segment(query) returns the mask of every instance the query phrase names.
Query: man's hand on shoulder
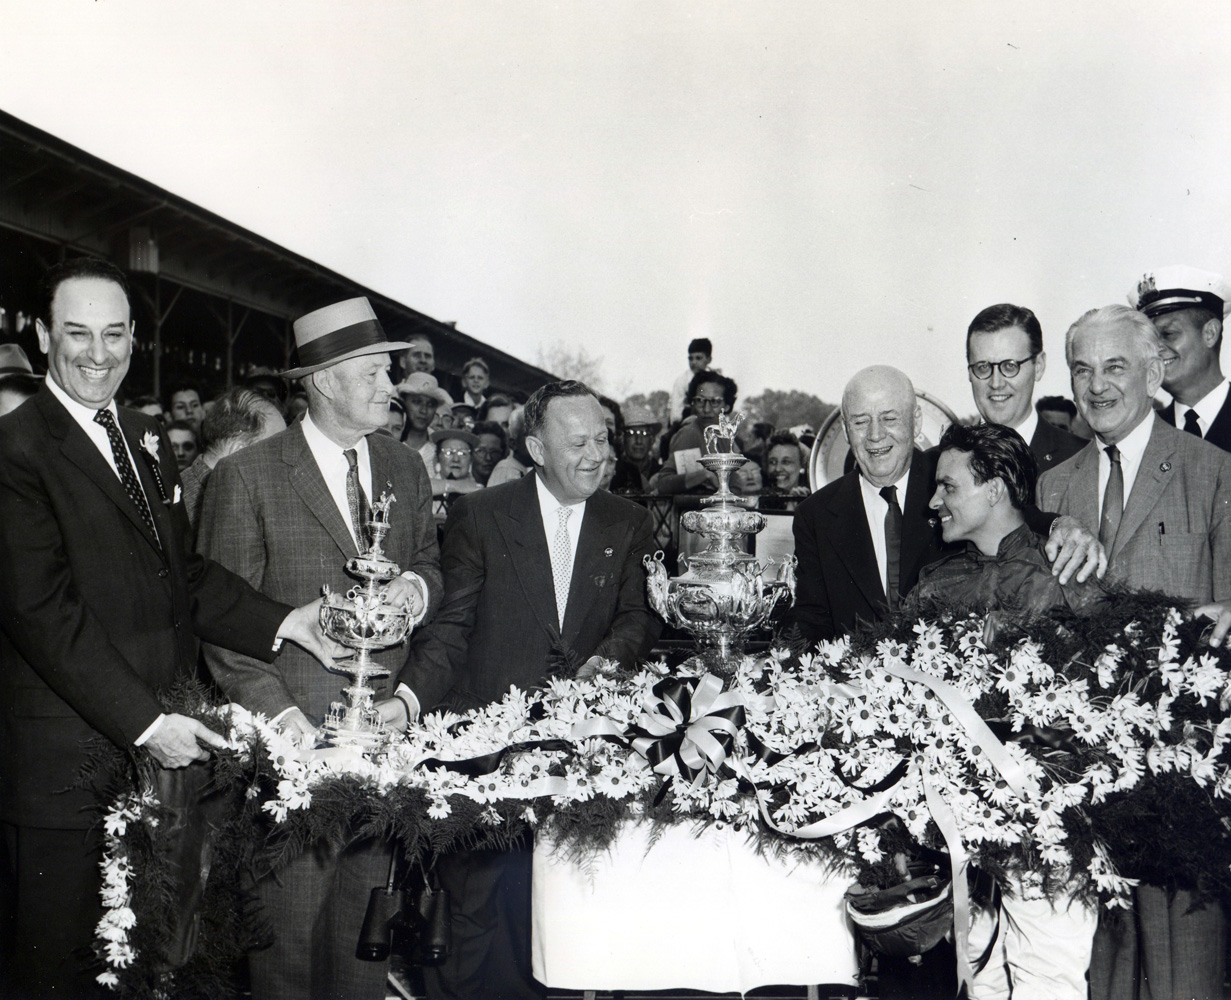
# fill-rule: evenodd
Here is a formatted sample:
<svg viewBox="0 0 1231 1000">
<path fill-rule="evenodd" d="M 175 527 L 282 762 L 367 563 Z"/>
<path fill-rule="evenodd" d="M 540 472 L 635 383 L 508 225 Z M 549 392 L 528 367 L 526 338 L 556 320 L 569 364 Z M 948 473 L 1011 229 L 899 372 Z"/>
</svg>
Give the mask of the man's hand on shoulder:
<svg viewBox="0 0 1231 1000">
<path fill-rule="evenodd" d="M 1096 536 L 1088 530 L 1074 517 L 1067 515 L 1060 515 L 1053 524 L 1045 548 L 1046 555 L 1052 562 L 1052 575 L 1057 576 L 1062 585 L 1069 583 L 1076 573 L 1076 582 L 1083 583 L 1095 572 L 1100 579 L 1104 574 L 1108 564 L 1107 554 Z"/>
<path fill-rule="evenodd" d="M 208 747 L 221 749 L 227 746 L 226 739 L 196 720 L 183 715 L 171 714 L 165 717 L 143 744 L 151 753 L 157 762 L 165 768 L 182 768 L 196 761 L 209 759 Z"/>
<path fill-rule="evenodd" d="M 319 623 L 319 611 L 323 599 L 319 599 L 293 610 L 283 621 L 277 632 L 277 639 L 292 641 L 311 654 L 326 667 L 332 666 L 335 660 L 349 655 L 351 651 L 346 647 L 332 640 L 321 631 Z"/>
<path fill-rule="evenodd" d="M 1209 646 L 1216 648 L 1221 647 L 1229 630 L 1231 630 L 1231 599 L 1217 602 L 1212 602 L 1195 609 L 1193 617 L 1204 617 L 1213 620 L 1208 637 Z"/>
</svg>

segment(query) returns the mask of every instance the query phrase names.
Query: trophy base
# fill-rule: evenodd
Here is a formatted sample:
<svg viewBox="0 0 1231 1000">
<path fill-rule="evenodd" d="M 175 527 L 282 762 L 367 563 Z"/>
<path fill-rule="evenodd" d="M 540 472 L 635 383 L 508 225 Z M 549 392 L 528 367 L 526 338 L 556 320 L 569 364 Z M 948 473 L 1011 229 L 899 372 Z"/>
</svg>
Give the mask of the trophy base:
<svg viewBox="0 0 1231 1000">
<path fill-rule="evenodd" d="M 384 749 L 391 741 L 391 734 L 382 727 L 378 729 L 354 729 L 326 721 L 318 730 L 317 742 L 320 747 L 355 747 L 364 751 L 378 751 Z"/>
</svg>

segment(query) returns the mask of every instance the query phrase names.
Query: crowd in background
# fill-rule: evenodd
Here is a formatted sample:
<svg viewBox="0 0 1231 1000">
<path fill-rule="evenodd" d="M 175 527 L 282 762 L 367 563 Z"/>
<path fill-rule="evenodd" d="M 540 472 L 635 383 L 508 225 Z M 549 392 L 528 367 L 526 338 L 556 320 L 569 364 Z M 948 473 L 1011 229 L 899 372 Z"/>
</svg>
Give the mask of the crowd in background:
<svg viewBox="0 0 1231 1000">
<path fill-rule="evenodd" d="M 432 341 L 419 335 L 395 362 L 396 394 L 390 400 L 386 432 L 422 456 L 443 514 L 451 497 L 525 476 L 534 466 L 525 447 L 521 394 L 491 391 L 490 366 L 481 356 L 469 359 L 457 375 L 437 369 Z M 738 384 L 714 366 L 711 341 L 700 337 L 688 343 L 688 369 L 675 380 L 666 413 L 660 415 L 644 404 L 601 397 L 611 448 L 602 488 L 633 496 L 705 494 L 718 488 L 717 476 L 700 465 L 706 429 L 737 409 Z M 194 516 L 200 488 L 219 459 L 290 424 L 307 410 L 307 396 L 299 384 L 262 370 L 215 396 L 198 384 L 174 384 L 162 400 L 148 394 L 131 397 L 126 404 L 163 421 L 190 494 L 189 509 Z M 823 483 L 809 483 L 810 458 L 818 429 L 805 424 L 779 428 L 766 421 L 743 420 L 738 429 L 735 447 L 749 460 L 731 476 L 731 489 L 740 494 L 801 498 Z M 42 381 L 19 346 L 0 344 L 0 416 L 34 394 Z M 1084 439 L 1091 435 L 1070 399 L 1049 395 L 1034 402 L 1039 417 Z"/>
</svg>

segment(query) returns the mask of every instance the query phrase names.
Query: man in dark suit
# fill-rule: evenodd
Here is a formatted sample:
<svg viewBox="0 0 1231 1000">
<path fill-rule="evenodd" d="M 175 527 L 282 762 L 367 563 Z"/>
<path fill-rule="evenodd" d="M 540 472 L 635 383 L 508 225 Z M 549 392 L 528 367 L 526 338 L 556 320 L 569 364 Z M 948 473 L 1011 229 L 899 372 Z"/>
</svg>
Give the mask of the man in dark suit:
<svg viewBox="0 0 1231 1000">
<path fill-rule="evenodd" d="M 1184 266 L 1170 266 L 1143 276 L 1131 298 L 1136 308 L 1150 319 L 1161 337 L 1164 368 L 1162 387 L 1174 398 L 1160 413 L 1165 421 L 1231 452 L 1231 386 L 1221 372 L 1220 356 L 1224 320 L 1231 297 L 1231 286 L 1220 275 Z"/>
<path fill-rule="evenodd" d="M 103 261 L 79 257 L 50 271 L 37 331 L 50 371 L 45 385 L 30 402 L 0 420 L 0 808 L 10 880 L 3 911 L 15 916 L 1 977 L 14 997 L 90 997 L 97 988 L 86 962 L 100 912 L 98 864 L 102 860 L 90 789 L 67 792 L 86 758 L 82 742 L 103 736 L 122 748 L 143 745 L 163 768 L 183 768 L 225 741 L 190 717 L 164 713 L 158 692 L 196 670 L 199 636 L 272 662 L 279 636 L 303 644 L 325 660 L 337 646 L 319 636 L 316 601 L 298 610 L 261 596 L 224 568 L 192 554 L 176 464 L 168 441 L 155 419 L 116 406 L 113 400 L 131 361 L 133 333 L 124 274 Z"/>
<path fill-rule="evenodd" d="M 365 507 L 384 492 L 396 497 L 382 551 L 404 571 L 386 591 L 392 600 L 409 600 L 413 614 L 440 604 L 442 592 L 430 485 L 425 467 L 413 451 L 377 430 L 385 426 L 393 386 L 389 378 L 390 352 L 407 345 L 388 342 L 366 298 L 356 298 L 319 309 L 294 322 L 300 367 L 283 374 L 303 380 L 310 404 L 304 417 L 282 432 L 220 460 L 208 482 L 198 530 L 198 550 L 240 575 L 273 599 L 294 603 L 319 593 L 323 583 L 342 594 L 356 582 L 345 573 L 346 562 L 365 548 Z M 255 1000 L 338 997 L 377 1000 L 383 996 L 387 964 L 356 959 L 355 952 L 370 889 L 386 880 L 390 845 L 369 841 L 338 851 L 325 844 L 312 845 L 280 872 L 260 882 L 261 898 L 275 931 L 275 944 L 248 956 Z M 326 671 L 305 655 L 286 655 L 273 665 L 209 644 L 205 659 L 229 698 L 309 740 L 334 702 L 343 702 L 347 676 Z M 396 675 L 407 659 L 405 646 L 374 652 L 373 659 Z M 387 679 L 375 679 L 378 700 L 393 701 Z"/>
<path fill-rule="evenodd" d="M 597 397 L 581 382 L 569 381 L 544 385 L 525 405 L 526 446 L 535 464 L 535 475 L 463 496 L 450 510 L 441 556 L 446 598 L 430 626 L 418 635 L 403 679 L 428 710 L 438 704 L 464 710 L 502 698 L 512 684 L 526 690 L 557 674 L 592 674 L 605 658 L 631 666 L 648 652 L 661 626 L 646 604 L 643 557 L 655 549 L 647 510 L 598 488 L 608 451 L 607 427 Z M 443 859 L 438 867 L 442 885 L 452 893 L 454 920 L 453 954 L 440 970 L 427 970 L 431 998 L 541 997 L 545 993 L 530 973 L 530 852 L 523 849 L 506 852 L 472 852 Z"/>
<path fill-rule="evenodd" d="M 1030 448 L 1040 474 L 1079 451 L 1086 444 L 1084 440 L 1039 418 L 1032 403 L 1035 386 L 1044 375 L 1046 363 L 1041 327 L 1034 313 L 1027 308 L 1005 303 L 984 308 L 969 324 L 966 340 L 967 368 L 975 404 L 984 422 L 999 424 L 1015 429 Z"/>
<path fill-rule="evenodd" d="M 1195 436 L 1173 428 L 1153 413 L 1152 400 L 1164 377 L 1163 345 L 1145 315 L 1121 304 L 1089 311 L 1070 328 L 1065 343 L 1075 403 L 1097 436 L 1082 452 L 1043 475 L 1038 488 L 1042 508 L 1076 516 L 1090 527 L 1097 525 L 1110 557 L 1109 576 L 1136 588 L 1157 590 L 1204 606 L 1231 596 L 1231 456 Z M 1135 913 L 1113 921 L 1104 914 L 1089 972 L 1093 1000 L 1107 998 L 1220 996 L 1222 990 L 1225 920 L 1219 902 L 1194 907 L 1194 893 L 1180 889 L 1172 898 L 1161 888 L 1142 885 L 1135 890 Z"/>
</svg>

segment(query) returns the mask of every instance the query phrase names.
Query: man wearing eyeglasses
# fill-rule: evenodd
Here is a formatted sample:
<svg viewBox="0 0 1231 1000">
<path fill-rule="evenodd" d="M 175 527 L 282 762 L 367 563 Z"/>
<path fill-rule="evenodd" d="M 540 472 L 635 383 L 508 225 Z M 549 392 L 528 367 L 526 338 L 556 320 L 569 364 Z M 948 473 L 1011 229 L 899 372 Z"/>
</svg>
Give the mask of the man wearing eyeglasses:
<svg viewBox="0 0 1231 1000">
<path fill-rule="evenodd" d="M 1087 442 L 1039 418 L 1032 403 L 1035 385 L 1042 379 L 1046 366 L 1041 327 L 1034 313 L 1027 308 L 1005 303 L 986 307 L 970 323 L 966 339 L 967 365 L 974 401 L 983 421 L 1014 428 L 1028 444 L 1041 473 L 1078 452 Z"/>
</svg>

